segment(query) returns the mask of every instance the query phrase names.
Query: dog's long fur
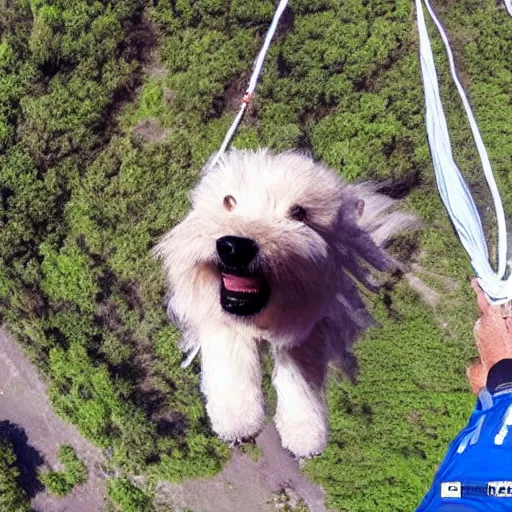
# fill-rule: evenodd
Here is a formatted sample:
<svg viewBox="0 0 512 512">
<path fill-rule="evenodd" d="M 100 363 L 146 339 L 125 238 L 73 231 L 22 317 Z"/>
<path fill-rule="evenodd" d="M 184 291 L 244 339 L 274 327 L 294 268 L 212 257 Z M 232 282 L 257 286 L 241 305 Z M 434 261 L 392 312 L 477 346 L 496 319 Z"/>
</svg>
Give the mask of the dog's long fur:
<svg viewBox="0 0 512 512">
<path fill-rule="evenodd" d="M 271 345 L 275 361 L 273 382 L 279 396 L 275 420 L 284 446 L 298 456 L 309 456 L 323 451 L 327 438 L 327 416 L 324 398 L 324 384 L 328 361 L 333 360 L 344 366 L 356 337 L 369 325 L 370 318 L 354 279 L 370 289 L 375 288 L 368 268 L 386 271 L 395 266 L 382 247 L 393 235 L 414 225 L 414 217 L 399 211 L 395 201 L 376 192 L 376 186 L 371 184 L 346 185 L 335 172 L 297 152 L 274 154 L 266 150 L 250 151 L 231 150 L 211 169 L 207 168 L 191 195 L 192 209 L 183 221 L 163 237 L 155 250 L 165 269 L 170 292 L 169 312 L 184 333 L 181 348 L 185 351 L 201 348 L 202 387 L 213 428 L 224 440 L 234 441 L 255 435 L 263 425 L 264 413 L 258 343 L 264 340 Z M 264 310 L 251 317 L 240 317 L 227 313 L 221 308 L 219 298 L 221 277 L 217 267 L 216 240 L 227 235 L 250 238 L 258 244 L 260 250 L 257 262 L 270 286 L 270 301 Z M 289 211 L 295 205 L 300 205 L 309 213 L 306 224 L 290 218 Z M 227 194 L 236 198 L 236 208 L 229 212 L 222 203 Z"/>
</svg>

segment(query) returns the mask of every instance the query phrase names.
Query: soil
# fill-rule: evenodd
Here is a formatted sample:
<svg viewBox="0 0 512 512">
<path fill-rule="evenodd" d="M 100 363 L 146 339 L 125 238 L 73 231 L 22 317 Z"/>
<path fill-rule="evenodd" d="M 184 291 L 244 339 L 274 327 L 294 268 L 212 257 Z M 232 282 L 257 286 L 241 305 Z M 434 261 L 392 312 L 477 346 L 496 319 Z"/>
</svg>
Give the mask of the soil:
<svg viewBox="0 0 512 512">
<path fill-rule="evenodd" d="M 310 512 L 327 512 L 324 503 L 324 492 L 320 487 L 309 480 L 301 471 L 298 462 L 286 451 L 281 446 L 278 434 L 274 426 L 270 423 L 257 438 L 256 443 L 262 453 L 257 461 L 238 449 L 233 452 L 232 459 L 216 477 L 185 482 L 181 484 L 160 483 L 157 487 L 157 502 L 169 504 L 178 512 L 192 511 L 197 512 L 231 512 L 235 511 L 252 512 L 269 512 L 281 508 L 278 497 L 284 494 L 289 500 L 288 505 L 293 511 L 293 505 L 301 499 L 309 508 Z"/>
<path fill-rule="evenodd" d="M 135 126 L 134 131 L 135 135 L 147 141 L 152 142 L 161 142 L 167 138 L 170 135 L 171 131 L 162 127 L 158 119 L 143 119 Z"/>
</svg>

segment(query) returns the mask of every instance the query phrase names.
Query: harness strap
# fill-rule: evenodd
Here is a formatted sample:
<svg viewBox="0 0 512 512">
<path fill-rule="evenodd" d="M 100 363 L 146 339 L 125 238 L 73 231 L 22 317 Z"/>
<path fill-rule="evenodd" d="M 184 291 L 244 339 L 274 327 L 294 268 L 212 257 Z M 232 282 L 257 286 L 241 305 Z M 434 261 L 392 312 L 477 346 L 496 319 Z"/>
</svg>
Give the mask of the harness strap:
<svg viewBox="0 0 512 512">
<path fill-rule="evenodd" d="M 481 160 L 485 175 L 494 203 L 498 227 L 498 267 L 496 272 L 489 263 L 489 254 L 480 217 L 470 191 L 453 158 L 447 124 L 439 91 L 438 79 L 427 29 L 423 13 L 422 0 L 416 0 L 417 23 L 419 32 L 421 69 L 425 95 L 426 117 L 426 129 L 437 183 L 440 195 L 461 241 L 468 254 L 481 286 L 492 304 L 503 304 L 512 299 L 512 280 L 507 278 L 507 236 L 505 216 L 502 203 L 492 171 L 489 159 L 468 100 L 463 88 L 457 76 L 452 52 L 445 32 L 428 0 L 423 0 L 427 9 L 439 32 L 447 52 L 451 72 L 468 118 L 472 134 Z M 512 0 L 505 0 L 507 9 L 512 16 Z"/>
<path fill-rule="evenodd" d="M 239 112 L 228 130 L 219 150 L 210 163 L 210 168 L 216 165 L 216 164 L 227 148 L 237 129 L 250 102 L 253 97 L 265 60 L 270 44 L 278 25 L 280 18 L 288 3 L 288 0 L 280 0 L 277 8 L 274 14 L 272 22 L 268 30 L 262 47 L 255 62 L 252 74 L 249 81 L 247 88 L 242 100 Z"/>
</svg>

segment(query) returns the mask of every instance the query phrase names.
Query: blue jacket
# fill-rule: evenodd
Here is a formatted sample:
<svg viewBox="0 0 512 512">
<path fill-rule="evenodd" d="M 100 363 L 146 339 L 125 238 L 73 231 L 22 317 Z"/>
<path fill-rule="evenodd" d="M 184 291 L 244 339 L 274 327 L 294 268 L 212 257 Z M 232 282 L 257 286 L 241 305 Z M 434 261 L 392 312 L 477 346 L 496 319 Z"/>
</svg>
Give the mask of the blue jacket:
<svg viewBox="0 0 512 512">
<path fill-rule="evenodd" d="M 498 362 L 489 372 L 487 386 L 480 394 L 475 408 L 466 427 L 459 433 L 450 446 L 448 452 L 435 477 L 431 488 L 416 512 L 512 512 L 512 358 Z"/>
</svg>

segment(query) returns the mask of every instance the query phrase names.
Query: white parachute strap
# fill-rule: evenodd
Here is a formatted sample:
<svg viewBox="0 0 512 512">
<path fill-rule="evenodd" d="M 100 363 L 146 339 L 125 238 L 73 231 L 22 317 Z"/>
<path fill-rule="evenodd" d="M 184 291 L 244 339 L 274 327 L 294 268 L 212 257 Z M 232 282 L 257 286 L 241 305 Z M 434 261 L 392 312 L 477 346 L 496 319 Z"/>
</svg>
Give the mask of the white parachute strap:
<svg viewBox="0 0 512 512">
<path fill-rule="evenodd" d="M 267 33 L 262 47 L 258 55 L 254 65 L 252 74 L 245 93 L 243 97 L 240 109 L 237 115 L 226 134 L 219 150 L 210 163 L 210 167 L 215 166 L 219 159 L 224 153 L 234 135 L 247 107 L 252 99 L 258 82 L 271 41 L 273 37 L 282 14 L 288 4 L 288 0 L 280 0 Z"/>
<path fill-rule="evenodd" d="M 510 16 L 512 16 L 512 0 L 504 0 L 505 6 Z"/>
<path fill-rule="evenodd" d="M 417 23 L 419 32 L 421 69 L 425 95 L 426 127 L 429 144 L 431 150 L 435 174 L 441 198 L 449 214 L 463 246 L 469 255 L 480 284 L 492 304 L 503 304 L 512 299 L 512 279 L 505 279 L 507 270 L 507 234 L 504 210 L 492 171 L 488 156 L 465 92 L 457 76 L 452 53 L 445 31 L 436 16 L 428 0 L 423 0 L 432 19 L 437 27 L 447 51 L 451 72 L 468 118 L 473 137 L 478 151 L 495 206 L 498 229 L 498 268 L 496 273 L 490 264 L 487 245 L 480 217 L 469 189 L 453 158 L 446 120 L 441 100 L 436 69 L 423 12 L 422 0 L 416 0 Z M 512 5 L 507 5 L 510 9 L 512 16 Z M 504 0 L 510 4 L 512 0 Z"/>
<path fill-rule="evenodd" d="M 270 26 L 265 37 L 263 45 L 256 59 L 250 79 L 245 93 L 243 97 L 240 109 L 237 115 L 226 134 L 219 150 L 211 161 L 209 167 L 213 167 L 224 153 L 234 135 L 248 105 L 253 97 L 265 60 L 272 39 L 274 35 L 281 17 L 288 3 L 288 0 L 280 0 L 274 15 Z M 196 345 L 188 354 L 185 360 L 181 365 L 182 369 L 188 367 L 192 362 L 200 350 L 200 345 Z"/>
<path fill-rule="evenodd" d="M 185 360 L 181 364 L 181 368 L 187 368 L 192 362 L 200 351 L 200 346 L 198 343 L 196 346 L 189 351 Z"/>
</svg>

